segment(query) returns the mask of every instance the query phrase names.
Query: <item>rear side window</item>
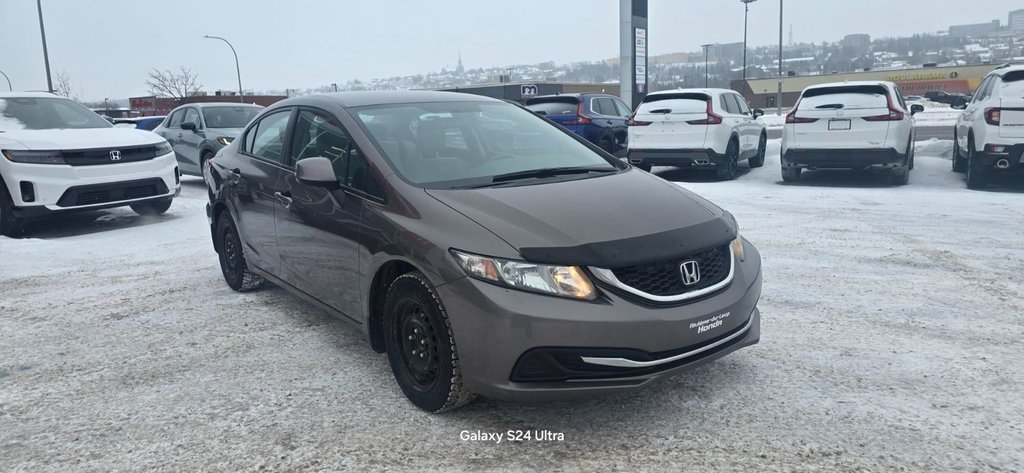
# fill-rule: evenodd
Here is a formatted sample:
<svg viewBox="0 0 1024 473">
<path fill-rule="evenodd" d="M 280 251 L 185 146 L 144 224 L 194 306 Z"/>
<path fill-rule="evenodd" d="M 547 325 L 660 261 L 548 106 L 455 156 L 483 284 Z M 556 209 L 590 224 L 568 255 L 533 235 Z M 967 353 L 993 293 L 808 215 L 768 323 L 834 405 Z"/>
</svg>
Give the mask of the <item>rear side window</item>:
<svg viewBox="0 0 1024 473">
<path fill-rule="evenodd" d="M 611 98 L 601 97 L 603 98 L 596 98 L 593 100 L 594 110 L 597 113 L 608 116 L 617 116 L 618 114 L 614 104 Z"/>
<path fill-rule="evenodd" d="M 668 94 L 648 95 L 638 107 L 637 114 L 654 113 L 687 114 L 690 113 L 703 113 L 707 110 L 708 102 L 710 99 L 709 95 L 693 93 L 682 93 L 678 94 Z"/>
<path fill-rule="evenodd" d="M 614 98 L 613 102 L 617 110 L 617 115 L 624 117 L 630 116 L 632 112 L 626 104 L 620 100 Z"/>
<path fill-rule="evenodd" d="M 552 116 L 565 115 L 576 115 L 580 101 L 574 98 L 567 98 L 565 99 L 560 99 L 537 101 L 531 101 L 527 103 L 526 108 L 539 114 Z"/>
<path fill-rule="evenodd" d="M 849 109 L 888 108 L 888 90 L 883 86 L 878 86 L 850 86 L 826 87 L 806 90 L 800 100 L 799 110 L 817 109 Z"/>
</svg>

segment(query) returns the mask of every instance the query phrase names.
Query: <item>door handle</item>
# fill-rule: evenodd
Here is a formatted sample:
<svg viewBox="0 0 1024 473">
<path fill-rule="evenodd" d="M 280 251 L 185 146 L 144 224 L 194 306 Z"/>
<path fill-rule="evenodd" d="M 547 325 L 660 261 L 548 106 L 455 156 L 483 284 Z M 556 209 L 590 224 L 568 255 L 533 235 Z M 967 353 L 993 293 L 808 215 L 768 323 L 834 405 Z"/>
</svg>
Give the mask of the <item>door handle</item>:
<svg viewBox="0 0 1024 473">
<path fill-rule="evenodd" d="M 289 209 L 293 201 L 290 192 L 283 192 L 285 193 L 279 192 L 275 192 L 275 197 L 278 203 L 284 207 L 285 209 Z"/>
</svg>

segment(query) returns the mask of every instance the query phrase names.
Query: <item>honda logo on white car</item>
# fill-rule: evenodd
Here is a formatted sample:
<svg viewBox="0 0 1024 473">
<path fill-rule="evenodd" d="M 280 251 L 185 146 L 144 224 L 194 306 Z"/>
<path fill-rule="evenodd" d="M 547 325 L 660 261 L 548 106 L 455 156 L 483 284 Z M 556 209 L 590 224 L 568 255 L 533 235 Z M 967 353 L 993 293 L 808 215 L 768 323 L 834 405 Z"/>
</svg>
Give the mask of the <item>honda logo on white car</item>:
<svg viewBox="0 0 1024 473">
<path fill-rule="evenodd" d="M 118 150 L 111 150 L 109 154 L 110 158 L 110 160 L 114 161 L 118 161 L 121 160 L 121 152 Z"/>
<path fill-rule="evenodd" d="M 690 286 L 697 284 L 700 280 L 700 276 L 699 267 L 697 261 L 690 260 L 692 261 L 687 261 L 681 264 L 680 269 L 684 284 Z"/>
</svg>

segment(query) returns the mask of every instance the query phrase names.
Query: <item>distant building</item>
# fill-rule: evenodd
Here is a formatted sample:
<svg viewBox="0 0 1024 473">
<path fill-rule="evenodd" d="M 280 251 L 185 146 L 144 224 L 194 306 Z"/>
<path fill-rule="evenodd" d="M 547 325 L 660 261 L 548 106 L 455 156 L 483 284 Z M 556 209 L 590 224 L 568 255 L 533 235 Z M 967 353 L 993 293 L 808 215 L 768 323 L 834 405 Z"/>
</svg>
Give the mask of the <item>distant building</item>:
<svg viewBox="0 0 1024 473">
<path fill-rule="evenodd" d="M 871 44 L 871 37 L 867 34 L 850 34 L 845 36 L 841 42 L 841 46 L 852 48 L 860 52 L 866 52 L 870 50 Z"/>
<path fill-rule="evenodd" d="M 1020 34 L 1024 34 L 1024 8 L 1019 10 L 1009 12 L 1008 28 L 1011 34 L 1019 35 Z"/>
<path fill-rule="evenodd" d="M 723 61 L 741 58 L 743 54 L 743 42 L 738 42 L 736 43 L 714 44 L 709 47 L 708 56 L 711 61 Z"/>
<path fill-rule="evenodd" d="M 949 26 L 949 35 L 955 37 L 983 37 L 991 35 L 1000 31 L 1001 25 L 999 20 L 992 20 L 991 22 L 987 23 L 960 25 Z"/>
</svg>

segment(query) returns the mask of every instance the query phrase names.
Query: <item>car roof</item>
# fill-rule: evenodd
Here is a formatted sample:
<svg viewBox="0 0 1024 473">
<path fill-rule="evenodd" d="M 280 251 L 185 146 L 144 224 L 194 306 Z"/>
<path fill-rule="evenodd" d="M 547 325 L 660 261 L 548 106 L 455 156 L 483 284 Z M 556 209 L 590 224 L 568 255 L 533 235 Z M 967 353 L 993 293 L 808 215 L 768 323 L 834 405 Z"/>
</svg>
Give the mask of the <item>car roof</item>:
<svg viewBox="0 0 1024 473">
<path fill-rule="evenodd" d="M 834 82 L 819 84 L 809 86 L 804 90 L 808 90 L 833 87 L 850 86 L 881 86 L 889 88 L 895 87 L 894 83 L 887 81 L 845 81 L 841 82 Z"/>
<path fill-rule="evenodd" d="M 351 91 L 332 93 L 307 95 L 283 100 L 274 104 L 275 108 L 279 106 L 299 105 L 322 106 L 327 104 L 340 105 L 345 108 L 375 105 L 388 105 L 430 102 L 481 102 L 506 103 L 501 100 L 484 96 L 450 91 Z"/>
<path fill-rule="evenodd" d="M 65 98 L 52 93 L 44 92 L 0 92 L 0 98 Z"/>
<path fill-rule="evenodd" d="M 1024 64 L 1006 64 L 1008 65 L 1001 66 L 993 71 L 991 72 L 996 75 L 1003 76 L 1010 72 L 1024 71 Z"/>
<path fill-rule="evenodd" d="M 255 104 L 250 103 L 232 102 L 198 102 L 194 103 L 189 103 L 180 105 L 174 109 L 176 109 L 188 106 L 192 106 L 200 108 L 211 107 L 226 107 L 224 106 L 237 107 L 239 106 L 244 107 L 258 107 L 262 108 L 262 106 Z"/>
<path fill-rule="evenodd" d="M 677 89 L 665 90 L 649 93 L 648 96 L 653 96 L 670 94 L 687 93 L 717 94 L 729 92 L 730 93 L 735 93 L 737 92 L 730 89 L 716 88 L 681 88 Z"/>
</svg>

